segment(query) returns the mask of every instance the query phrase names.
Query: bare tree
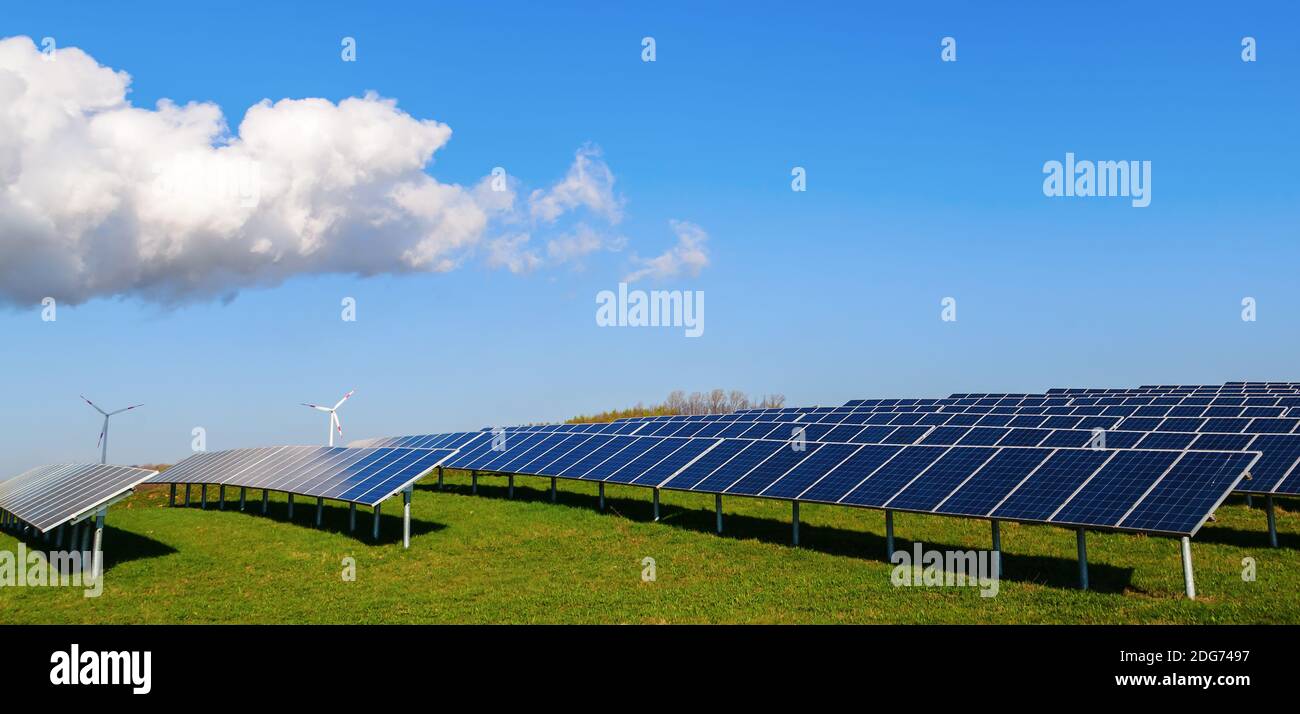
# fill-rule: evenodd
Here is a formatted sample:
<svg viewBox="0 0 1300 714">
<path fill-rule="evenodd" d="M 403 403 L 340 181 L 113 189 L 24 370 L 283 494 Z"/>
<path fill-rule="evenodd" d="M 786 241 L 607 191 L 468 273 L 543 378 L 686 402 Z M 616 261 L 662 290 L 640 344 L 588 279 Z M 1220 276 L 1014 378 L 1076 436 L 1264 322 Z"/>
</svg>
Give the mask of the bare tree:
<svg viewBox="0 0 1300 714">
<path fill-rule="evenodd" d="M 694 415 L 706 414 L 706 400 L 704 395 L 697 391 L 690 394 L 688 398 L 688 405 L 687 414 Z"/>
<path fill-rule="evenodd" d="M 764 395 L 759 404 L 759 408 L 764 409 L 772 409 L 781 408 L 785 402 L 785 397 L 781 394 L 767 394 L 769 395 Z"/>
<path fill-rule="evenodd" d="M 687 413 L 688 405 L 684 391 L 680 390 L 674 390 L 668 396 L 664 404 L 666 411 L 679 415 Z"/>
<path fill-rule="evenodd" d="M 727 409 L 728 402 L 725 390 L 721 389 L 713 389 L 708 396 L 708 414 L 715 414 L 724 413 Z"/>
<path fill-rule="evenodd" d="M 738 390 L 733 390 L 729 393 L 728 406 L 728 411 L 733 412 L 748 409 L 750 408 L 750 402 L 748 396 L 745 392 Z"/>
</svg>

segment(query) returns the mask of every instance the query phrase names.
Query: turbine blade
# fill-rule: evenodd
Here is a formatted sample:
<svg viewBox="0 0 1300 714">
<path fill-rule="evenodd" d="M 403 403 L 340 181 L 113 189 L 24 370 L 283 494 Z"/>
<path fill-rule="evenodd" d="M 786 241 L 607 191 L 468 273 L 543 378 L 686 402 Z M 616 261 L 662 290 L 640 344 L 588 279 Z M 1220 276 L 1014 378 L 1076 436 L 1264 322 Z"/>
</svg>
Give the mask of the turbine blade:
<svg viewBox="0 0 1300 714">
<path fill-rule="evenodd" d="M 96 448 L 99 448 L 102 443 L 104 435 L 103 431 L 102 430 L 97 441 Z"/>
<path fill-rule="evenodd" d="M 84 401 L 97 411 L 106 416 L 108 414 L 105 412 L 92 402 L 83 395 L 80 395 L 83 400 Z"/>
<path fill-rule="evenodd" d="M 340 437 L 342 436 L 341 422 L 335 412 L 331 412 L 331 418 L 334 425 Z"/>
<path fill-rule="evenodd" d="M 326 407 L 321 406 L 312 404 L 305 403 L 301 403 L 301 405 L 320 411 L 325 412 L 331 412 L 332 410 Z"/>
<path fill-rule="evenodd" d="M 354 394 L 356 390 L 354 389 L 346 394 L 338 401 L 334 407 L 334 409 L 337 409 Z"/>
<path fill-rule="evenodd" d="M 122 409 L 109 413 L 108 416 L 114 415 L 135 409 L 136 408 L 143 406 L 143 404 L 136 404 L 123 409 Z"/>
</svg>

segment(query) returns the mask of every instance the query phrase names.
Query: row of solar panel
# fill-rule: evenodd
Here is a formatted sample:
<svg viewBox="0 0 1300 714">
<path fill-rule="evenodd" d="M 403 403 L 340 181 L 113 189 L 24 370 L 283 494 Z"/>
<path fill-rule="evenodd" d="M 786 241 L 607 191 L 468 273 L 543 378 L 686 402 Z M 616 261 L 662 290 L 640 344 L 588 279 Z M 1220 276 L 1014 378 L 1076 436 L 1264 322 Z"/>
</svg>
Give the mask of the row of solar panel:
<svg viewBox="0 0 1300 714">
<path fill-rule="evenodd" d="M 941 413 L 927 413 L 918 417 L 915 413 L 877 412 L 868 420 L 885 425 L 990 426 L 1037 429 L 1097 429 L 1139 432 L 1178 432 L 1199 433 L 1226 446 L 1233 441 L 1218 435 L 1247 434 L 1276 434 L 1287 431 L 1287 424 L 1271 420 L 1194 420 L 1172 419 L 1154 420 L 1142 418 L 1119 419 L 1104 417 L 1045 417 L 1041 415 L 973 414 L 962 413 L 946 416 Z M 1290 493 L 1300 489 L 1300 477 L 1287 479 L 1295 460 L 1296 444 L 1300 438 L 1295 436 L 1279 436 L 1258 442 L 1266 449 L 1266 473 L 1256 474 L 1257 478 L 1243 484 L 1243 492 L 1268 493 L 1279 487 L 1278 493 Z M 1178 436 L 1161 437 L 1167 443 L 1177 443 Z M 1032 439 L 1033 434 L 1026 434 L 1023 438 Z M 1012 435 L 1014 440 L 1022 435 Z"/>
<path fill-rule="evenodd" d="M 476 432 L 463 432 L 443 434 L 396 437 L 384 437 L 355 441 L 348 444 L 349 447 L 388 447 L 438 449 L 458 449 L 471 441 L 482 436 L 483 431 Z"/>
<path fill-rule="evenodd" d="M 1191 535 L 1260 455 L 1245 453 L 862 444 L 805 442 L 803 450 L 783 441 L 534 432 L 502 440 L 485 439 L 448 459 L 444 465 L 452 468 L 633 484 L 688 491 L 741 495 L 979 517 Z"/>
<path fill-rule="evenodd" d="M 1158 398 L 1146 399 L 1106 399 L 1089 397 L 1063 400 L 883 400 L 877 404 L 860 405 L 852 408 L 842 407 L 819 407 L 773 410 L 791 413 L 824 413 L 831 412 L 848 414 L 896 408 L 900 406 L 919 407 L 944 407 L 1019 408 L 1066 408 L 1092 406 L 1143 408 L 1148 407 L 1245 408 L 1267 409 L 1272 411 L 1260 413 L 1266 415 L 1283 415 L 1288 410 L 1300 407 L 1296 403 L 1300 398 L 1253 399 L 1241 400 L 1195 398 L 1169 399 Z M 761 410 L 747 413 L 762 413 Z"/>
<path fill-rule="evenodd" d="M 1113 393 L 1134 392 L 1158 392 L 1175 393 L 1198 392 L 1228 392 L 1293 391 L 1300 390 L 1300 383 L 1288 382 L 1279 382 L 1275 383 L 1230 383 L 1222 385 L 1145 385 L 1134 388 L 1056 388 L 1048 389 L 1046 393 L 1051 394 L 1068 394 L 1090 392 L 1109 392 Z"/>
<path fill-rule="evenodd" d="M 834 409 L 849 410 L 881 405 L 946 403 L 953 404 L 974 404 L 991 406 L 1072 405 L 1086 399 L 1105 399 L 1115 403 L 1148 404 L 1213 404 L 1229 406 L 1300 406 L 1300 393 L 1171 394 L 1167 393 L 1139 393 L 1129 394 L 1107 393 L 1081 393 L 1072 395 L 997 395 L 977 396 L 956 395 L 944 398 L 907 398 L 852 400 L 839 407 L 814 407 L 821 409 Z M 780 407 L 789 410 L 802 410 L 810 407 Z"/>
<path fill-rule="evenodd" d="M 960 411 L 964 410 L 990 412 L 1112 414 L 1125 416 L 1140 413 L 1145 415 L 1218 416 L 1279 417 L 1300 416 L 1292 413 L 1300 408 L 1278 405 L 1151 404 L 1106 404 L 1088 403 L 1076 404 L 1040 403 L 1036 402 L 1019 404 L 950 400 L 888 400 L 878 404 L 851 408 L 837 407 L 814 407 L 756 410 L 710 415 L 695 415 L 695 419 L 724 420 L 750 417 L 757 414 L 798 415 L 837 415 L 845 417 L 881 411 Z M 671 416 L 637 417 L 641 419 L 672 418 Z"/>
<path fill-rule="evenodd" d="M 1086 396 L 1129 397 L 1161 397 L 1178 398 L 1183 397 L 1216 398 L 1288 397 L 1300 395 L 1300 389 L 1288 388 L 1284 389 L 1258 389 L 1170 390 L 1130 389 L 1070 389 L 1050 390 L 1045 393 L 1032 394 L 1022 393 L 954 393 L 943 399 L 1005 399 L 1009 400 L 1032 399 L 1067 399 Z M 875 401 L 871 399 L 863 400 L 859 399 L 846 402 L 845 406 L 852 406 Z"/>
<path fill-rule="evenodd" d="M 879 414 L 913 413 L 920 414 L 999 414 L 1011 416 L 1028 415 L 1068 418 L 1098 417 L 1096 427 L 1105 428 L 1103 418 L 1120 419 L 1124 418 L 1200 420 L 1202 426 L 1195 429 L 1179 429 L 1237 433 L 1254 430 L 1258 433 L 1300 433 L 1300 417 L 1280 416 L 1264 407 L 1167 407 L 1163 406 L 1123 407 L 1082 406 L 1074 407 L 994 407 L 935 405 L 902 405 L 867 409 L 851 412 L 828 410 L 749 412 L 726 419 L 707 419 L 700 415 L 679 417 L 665 416 L 619 420 L 628 422 L 661 421 L 684 418 L 696 421 L 725 423 L 757 419 L 782 419 L 853 424 L 878 423 Z M 1157 430 L 1141 426 L 1140 430 Z"/>
<path fill-rule="evenodd" d="M 38 467 L 0 482 L 0 508 L 43 532 L 63 524 L 127 492 L 156 473 L 152 470 L 108 465 L 57 464 Z"/>
<path fill-rule="evenodd" d="M 241 449 L 195 454 L 149 480 L 155 483 L 207 483 L 264 489 L 351 502 L 373 506 L 403 489 L 437 466 L 455 451 L 446 449 L 365 448 L 284 446 Z"/>
<path fill-rule="evenodd" d="M 750 439 L 789 440 L 798 436 L 808 441 L 868 444 L 1050 447 L 1055 448 L 1081 448 L 1091 445 L 1096 437 L 1095 427 L 1103 429 L 1104 447 L 1114 449 L 1225 451 L 1250 451 L 1262 454 L 1249 479 L 1239 485 L 1241 493 L 1300 495 L 1300 435 L 1175 432 L 1144 430 L 1122 430 L 1064 422 L 1017 425 L 1019 416 L 1008 421 L 1001 415 L 952 415 L 950 421 L 919 425 L 904 417 L 903 423 L 865 426 L 781 421 L 757 421 L 710 424 L 684 420 L 655 421 L 629 431 L 630 424 L 548 425 L 521 428 L 517 433 L 536 431 L 574 433 L 573 426 L 584 426 L 582 433 L 633 434 L 640 436 L 710 437 Z"/>
<path fill-rule="evenodd" d="M 916 412 L 900 411 L 877 412 L 847 421 L 827 419 L 819 415 L 812 415 L 797 421 L 857 425 L 886 424 L 928 424 L 933 425 L 956 424 L 1041 428 L 1118 429 L 1132 431 L 1157 431 L 1238 434 L 1287 434 L 1300 433 L 1300 419 L 1293 418 L 1165 417 L 1077 414 L 1051 414 L 1011 412 L 967 411 Z M 753 420 L 791 421 L 788 417 L 777 416 L 769 417 L 758 415 Z"/>
<path fill-rule="evenodd" d="M 1289 434 L 1300 429 L 1300 420 L 1256 419 L 1210 419 L 1073 416 L 1030 414 L 919 412 L 875 412 L 864 420 L 850 423 L 817 417 L 794 419 L 778 415 L 754 415 L 747 419 L 724 421 L 703 421 L 685 417 L 640 421 L 628 420 L 602 424 L 562 424 L 513 427 L 516 431 L 536 430 L 649 435 L 669 435 L 663 430 L 693 425 L 695 433 L 681 435 L 764 438 L 754 436 L 754 430 L 768 424 L 818 425 L 825 428 L 840 427 L 842 433 L 855 433 L 867 426 L 973 426 L 1039 429 L 1115 430 L 1137 432 L 1169 432 L 1194 435 L 1199 434 Z"/>
</svg>

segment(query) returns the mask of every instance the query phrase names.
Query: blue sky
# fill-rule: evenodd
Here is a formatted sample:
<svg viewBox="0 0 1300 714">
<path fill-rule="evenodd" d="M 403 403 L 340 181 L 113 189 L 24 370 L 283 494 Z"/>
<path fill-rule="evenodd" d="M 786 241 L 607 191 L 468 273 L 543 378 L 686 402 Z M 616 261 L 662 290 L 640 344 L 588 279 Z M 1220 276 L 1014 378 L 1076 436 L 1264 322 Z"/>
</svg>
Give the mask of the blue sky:
<svg viewBox="0 0 1300 714">
<path fill-rule="evenodd" d="M 320 97 L 335 102 L 374 90 L 417 119 L 437 119 L 454 132 L 425 169 L 439 181 L 469 186 L 501 165 L 529 191 L 560 181 L 579 146 L 599 146 L 623 200 L 625 248 L 517 275 L 473 255 L 451 272 L 379 276 L 303 275 L 270 287 L 239 289 L 236 298 L 161 306 L 131 294 L 60 307 L 56 323 L 41 322 L 39 306 L 0 307 L 0 371 L 6 382 L 0 473 L 44 463 L 95 460 L 98 417 L 76 397 L 82 391 L 106 408 L 144 401 L 146 408 L 114 418 L 111 462 L 168 462 L 187 455 L 193 427 L 206 428 L 209 449 L 323 441 L 326 422 L 297 402 L 330 402 L 355 386 L 357 395 L 341 412 L 346 439 L 547 420 L 662 398 L 672 389 L 780 392 L 799 405 L 877 396 L 942 396 L 954 391 L 1037 391 L 1052 387 L 1298 379 L 1300 210 L 1297 12 L 1290 3 L 1186 4 L 1176 12 L 1124 3 L 1099 3 L 1064 13 L 1029 3 L 928 3 L 921 7 L 757 3 L 738 13 L 732 4 L 658 3 L 648 6 L 544 3 L 323 3 L 306 13 L 276 2 L 220 5 L 61 3 L 11 5 L 0 19 L 0 36 L 50 37 L 132 77 L 131 103 L 151 109 L 159 99 L 219 103 L 231 128 L 261 99 Z M 669 220 L 689 221 L 707 232 L 709 264 L 701 272 L 653 279 L 640 286 L 705 292 L 705 335 L 688 340 L 679 329 L 601 329 L 594 322 L 596 293 L 616 287 L 633 257 L 657 255 L 675 243 Z M 1152 205 L 1137 210 L 1123 198 L 1045 198 L 1042 165 L 1068 152 L 1087 159 L 1152 161 Z M 340 61 L 340 38 L 357 38 L 358 62 Z M 943 36 L 958 40 L 958 62 L 939 61 Z M 358 299 L 357 322 L 338 319 L 344 295 Z M 1243 36 L 1257 38 L 1258 62 L 1240 61 Z M 807 192 L 790 190 L 793 166 L 807 169 Z M 958 301 L 957 322 L 940 320 L 942 297 Z M 644 36 L 656 39 L 656 62 L 640 61 Z M 1241 320 L 1241 299 L 1258 302 L 1258 320 Z"/>
</svg>

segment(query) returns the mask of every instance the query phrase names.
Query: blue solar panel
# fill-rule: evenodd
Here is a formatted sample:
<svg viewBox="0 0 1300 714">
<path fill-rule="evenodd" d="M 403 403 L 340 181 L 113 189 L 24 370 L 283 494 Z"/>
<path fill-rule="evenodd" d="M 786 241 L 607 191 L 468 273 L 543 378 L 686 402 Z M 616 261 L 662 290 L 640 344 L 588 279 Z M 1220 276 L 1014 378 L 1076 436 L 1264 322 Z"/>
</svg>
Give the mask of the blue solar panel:
<svg viewBox="0 0 1300 714">
<path fill-rule="evenodd" d="M 1297 492 L 1294 484 L 1286 483 L 1295 480 L 1287 476 L 1295 470 L 1300 454 L 1300 436 L 1284 435 L 1260 435 L 1252 441 L 1250 448 L 1263 454 L 1259 461 L 1251 469 L 1251 480 L 1242 482 L 1238 488 L 1250 492 L 1262 493 L 1275 492 L 1293 494 Z M 1285 484 L 1291 488 L 1281 488 Z"/>
<path fill-rule="evenodd" d="M 149 480 L 154 483 L 211 483 L 274 490 L 372 505 L 383 500 L 440 464 L 452 453 L 448 450 L 387 447 L 350 448 L 297 446 L 232 450 L 194 455 Z"/>
<path fill-rule="evenodd" d="M 589 439 L 589 435 L 564 432 L 557 432 L 555 437 L 546 442 L 546 448 L 529 450 L 528 454 L 511 462 L 505 470 L 510 473 L 527 474 L 534 474 L 539 473 L 542 466 L 552 462 L 571 449 Z"/>
<path fill-rule="evenodd" d="M 1027 447 L 1036 446 L 1053 433 L 1049 430 L 1036 428 L 1015 428 L 1010 430 L 997 444 L 1001 446 L 1022 446 Z"/>
<path fill-rule="evenodd" d="M 57 464 L 38 467 L 0 482 L 0 508 L 42 532 L 47 532 L 130 491 L 156 474 L 152 470 L 110 465 Z"/>
<path fill-rule="evenodd" d="M 890 446 L 868 445 L 863 447 L 842 463 L 819 479 L 798 497 L 802 500 L 836 502 L 857 485 L 870 476 L 901 451 L 902 447 Z M 917 447 L 929 450 L 943 451 L 943 447 Z"/>
<path fill-rule="evenodd" d="M 721 465 L 694 486 L 693 490 L 712 492 L 721 492 L 761 463 L 781 450 L 788 450 L 790 445 L 778 442 L 751 442 L 749 446 L 736 454 L 733 458 Z"/>
<path fill-rule="evenodd" d="M 1045 520 L 1086 480 L 1113 454 L 1120 453 L 1095 450 L 1062 450 L 1055 453 L 999 506 L 990 514 L 996 518 L 1035 520 Z"/>
<path fill-rule="evenodd" d="M 521 450 L 517 450 L 513 456 L 503 461 L 494 463 L 491 470 L 512 473 L 518 473 L 522 471 L 521 467 L 550 452 L 559 445 L 573 436 L 561 433 L 554 433 L 537 440 Z"/>
<path fill-rule="evenodd" d="M 607 471 L 604 480 L 618 483 L 631 483 L 649 469 L 689 444 L 692 440 L 679 438 L 657 439 L 655 443 L 635 456 L 614 468 Z"/>
<path fill-rule="evenodd" d="M 869 446 L 863 447 L 847 444 L 825 444 L 784 476 L 764 490 L 761 495 L 779 498 L 795 498 L 805 490 L 851 456 L 858 449 L 868 449 L 880 454 L 881 461 L 896 453 L 900 447 L 886 446 Z"/>
<path fill-rule="evenodd" d="M 1248 454 L 1233 454 L 1224 459 L 1221 455 L 1196 452 L 1189 452 L 1181 458 L 1175 466 L 1119 525 L 1126 528 L 1179 533 L 1195 532 L 1207 516 L 1218 504 L 1222 493 L 1233 485 L 1256 457 Z"/>
<path fill-rule="evenodd" d="M 1148 434 L 1137 443 L 1135 448 L 1144 449 L 1182 450 L 1187 448 L 1196 438 L 1196 433 L 1172 433 L 1154 432 Z"/>
<path fill-rule="evenodd" d="M 944 455 L 893 497 L 882 504 L 887 507 L 908 510 L 930 511 L 995 455 L 997 449 L 975 447 L 971 448 L 954 448 Z"/>
<path fill-rule="evenodd" d="M 896 430 L 895 427 L 880 425 L 867 426 L 855 437 L 851 441 L 852 443 L 867 444 L 880 444 Z"/>
<path fill-rule="evenodd" d="M 862 431 L 863 427 L 859 425 L 844 425 L 837 426 L 830 430 L 825 436 L 823 440 L 829 442 L 850 442 L 858 433 Z"/>
<path fill-rule="evenodd" d="M 661 461 L 653 465 L 632 482 L 640 485 L 653 486 L 658 486 L 699 457 L 707 453 L 711 454 L 710 448 L 716 444 L 727 443 L 714 440 L 691 439 L 682 447 Z"/>
<path fill-rule="evenodd" d="M 936 512 L 962 515 L 985 516 L 1049 457 L 1052 451 L 1048 449 L 1017 449 L 1002 450 L 982 467 L 964 484 L 935 508 Z"/>
<path fill-rule="evenodd" d="M 972 429 L 968 427 L 941 426 L 934 429 L 920 441 L 918 443 L 925 445 L 954 445 Z"/>
<path fill-rule="evenodd" d="M 901 426 L 894 430 L 884 441 L 884 443 L 907 444 L 912 444 L 924 436 L 933 427 L 923 426 Z"/>
<path fill-rule="evenodd" d="M 631 444 L 611 456 L 582 475 L 582 479 L 593 480 L 604 480 L 638 457 L 643 455 L 657 445 L 661 444 L 662 440 L 655 438 L 635 438 Z"/>
<path fill-rule="evenodd" d="M 695 485 L 724 463 L 738 454 L 754 442 L 747 442 L 728 440 L 719 443 L 716 447 L 704 454 L 670 480 L 664 483 L 662 487 L 686 490 L 694 489 Z"/>
<path fill-rule="evenodd" d="M 584 449 L 586 453 L 567 467 L 557 471 L 555 475 L 570 478 L 580 478 L 597 467 L 603 462 L 639 441 L 636 437 L 624 436 L 613 436 L 606 442 L 590 450 Z"/>
<path fill-rule="evenodd" d="M 594 451 L 611 443 L 617 437 L 596 434 L 589 437 L 587 441 L 565 453 L 557 456 L 558 457 L 538 472 L 557 476 L 567 474 L 579 460 L 586 458 Z"/>
<path fill-rule="evenodd" d="M 1104 466 L 1049 520 L 1058 523 L 1087 524 L 1117 524 L 1120 518 L 1138 499 L 1179 457 L 1178 452 L 1146 451 L 1120 451 Z"/>
<path fill-rule="evenodd" d="M 1039 444 L 1043 447 L 1062 448 L 1081 448 L 1087 446 L 1091 443 L 1093 436 L 1091 432 L 1079 430 L 1056 430 Z"/>
<path fill-rule="evenodd" d="M 1250 435 L 1240 434 L 1200 434 L 1188 448 L 1196 450 L 1245 451 L 1254 437 Z"/>
<path fill-rule="evenodd" d="M 991 446 L 997 444 L 1009 434 L 1013 430 L 1009 428 L 989 427 L 978 427 L 973 429 L 961 439 L 957 443 L 962 446 Z"/>
<path fill-rule="evenodd" d="M 751 495 L 757 495 L 763 491 L 805 459 L 816 453 L 821 444 L 809 444 L 802 450 L 796 451 L 789 442 L 739 480 L 727 487 L 724 492 Z"/>
<path fill-rule="evenodd" d="M 902 451 L 863 482 L 835 501 L 859 505 L 879 506 L 886 502 L 905 485 L 936 461 L 948 450 L 942 447 L 928 447 L 918 446 Z"/>
</svg>

